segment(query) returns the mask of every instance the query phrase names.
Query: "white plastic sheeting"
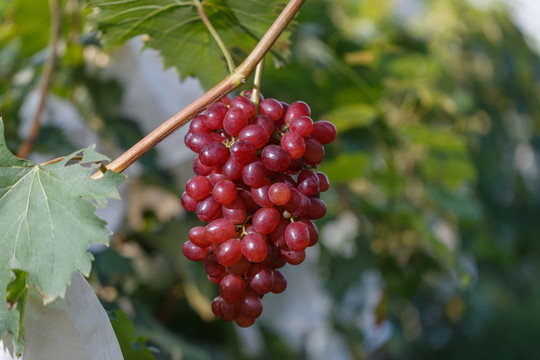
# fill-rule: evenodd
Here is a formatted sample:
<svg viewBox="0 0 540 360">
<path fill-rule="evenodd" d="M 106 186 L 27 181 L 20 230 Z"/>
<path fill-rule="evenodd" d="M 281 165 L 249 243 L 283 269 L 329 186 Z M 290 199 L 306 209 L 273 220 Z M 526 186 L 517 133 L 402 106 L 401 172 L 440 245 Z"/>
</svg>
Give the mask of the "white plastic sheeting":
<svg viewBox="0 0 540 360">
<path fill-rule="evenodd" d="M 108 316 L 86 279 L 80 273 L 75 272 L 72 277 L 64 299 L 59 299 L 49 306 L 43 306 L 40 295 L 30 295 L 27 304 L 24 324 L 26 345 L 21 358 L 14 357 L 9 339 L 4 343 L 0 342 L 0 360 L 122 360 L 123 356 Z"/>
</svg>

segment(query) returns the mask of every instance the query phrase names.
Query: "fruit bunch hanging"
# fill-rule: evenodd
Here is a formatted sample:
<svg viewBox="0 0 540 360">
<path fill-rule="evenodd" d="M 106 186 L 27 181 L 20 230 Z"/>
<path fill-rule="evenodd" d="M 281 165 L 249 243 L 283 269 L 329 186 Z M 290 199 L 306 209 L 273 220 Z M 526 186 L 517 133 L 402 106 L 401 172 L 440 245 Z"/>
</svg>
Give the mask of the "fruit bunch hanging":
<svg viewBox="0 0 540 360">
<path fill-rule="evenodd" d="M 212 303 L 212 310 L 215 315 L 244 327 L 250 326 L 262 312 L 261 298 L 268 292 L 281 293 L 286 289 L 287 279 L 278 269 L 288 263 L 296 266 L 304 261 L 307 248 L 318 242 L 318 230 L 313 221 L 326 215 L 326 204 L 318 197 L 329 188 L 328 176 L 316 170 L 325 153 L 323 145 L 332 142 L 337 134 L 333 124 L 327 121 L 312 122 L 310 108 L 305 102 L 299 101 L 289 104 L 270 98 L 264 99 L 261 94 L 258 107 L 246 96 L 239 95 L 231 99 L 226 97 L 208 107 L 206 111 L 193 119 L 185 139 L 186 145 L 197 154 L 193 164 L 195 176 L 188 181 L 181 199 L 183 207 L 188 211 L 196 213 L 197 217 L 208 225 L 193 227 L 182 249 L 188 259 L 203 262 L 209 280 L 219 285 L 220 294 Z"/>
</svg>

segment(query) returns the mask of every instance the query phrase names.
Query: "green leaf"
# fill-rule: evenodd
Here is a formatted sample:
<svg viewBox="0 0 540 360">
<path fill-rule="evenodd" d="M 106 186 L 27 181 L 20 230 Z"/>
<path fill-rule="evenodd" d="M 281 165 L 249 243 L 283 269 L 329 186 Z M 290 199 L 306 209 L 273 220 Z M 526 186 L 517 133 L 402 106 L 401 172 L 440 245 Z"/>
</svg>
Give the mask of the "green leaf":
<svg viewBox="0 0 540 360">
<path fill-rule="evenodd" d="M 6 298 L 9 310 L 10 309 L 16 308 L 19 314 L 18 319 L 18 330 L 13 339 L 15 350 L 18 356 L 21 355 L 24 344 L 24 326 L 23 328 L 25 310 L 28 293 L 27 278 L 29 273 L 19 270 L 13 270 L 14 276 L 10 281 L 6 287 Z"/>
<path fill-rule="evenodd" d="M 406 137 L 416 144 L 428 146 L 433 149 L 444 151 L 448 151 L 460 153 L 466 153 L 467 150 L 464 138 L 461 137 L 450 129 L 433 129 L 423 125 L 411 125 L 402 130 Z"/>
<path fill-rule="evenodd" d="M 353 128 L 365 127 L 371 125 L 376 118 L 376 110 L 369 104 L 358 103 L 341 107 L 332 111 L 329 116 L 329 120 L 334 124 L 339 132 L 343 132 Z"/>
<path fill-rule="evenodd" d="M 453 212 L 463 220 L 472 222 L 480 220 L 481 215 L 481 208 L 478 202 L 473 198 L 450 192 L 445 189 L 436 186 L 426 185 L 426 190 L 431 200 L 436 204 L 439 209 L 446 211 Z"/>
<path fill-rule="evenodd" d="M 124 359 L 137 360 L 152 360 L 155 358 L 145 344 L 146 339 L 142 336 L 135 336 L 136 330 L 134 325 L 124 312 L 120 310 L 116 310 L 113 314 L 110 315 L 111 319 L 111 323 L 114 330 L 124 357 Z"/>
<path fill-rule="evenodd" d="M 129 39 L 138 35 L 143 35 L 147 46 L 160 51 L 166 67 L 175 67 L 183 80 L 188 76 L 198 77 L 205 89 L 213 86 L 228 74 L 227 64 L 217 43 L 212 37 L 198 14 L 194 1 L 148 0 L 127 0 L 123 1 L 93 0 L 89 4 L 100 9 L 91 17 L 103 35 L 104 44 L 108 47 L 119 46 Z M 267 1 L 253 0 L 208 0 L 203 2 L 205 13 L 238 64 L 249 53 L 273 22 L 286 2 L 282 0 Z M 285 32 L 274 46 L 276 56 L 284 57 L 288 52 L 288 39 L 290 32 Z"/>
<path fill-rule="evenodd" d="M 335 158 L 324 163 L 320 166 L 320 171 L 326 173 L 333 183 L 340 183 L 349 181 L 360 177 L 364 174 L 366 169 L 370 162 L 368 155 L 363 153 L 342 153 Z"/>
<path fill-rule="evenodd" d="M 36 287 L 41 294 L 46 305 L 65 294 L 66 286 L 70 280 L 73 272 L 77 270 L 86 275 L 90 273 L 92 256 L 87 250 L 91 242 L 108 244 L 110 232 L 105 228 L 105 222 L 93 214 L 97 206 L 106 206 L 106 198 L 118 198 L 117 186 L 122 182 L 125 176 L 109 171 L 99 181 L 89 178 L 100 166 L 93 161 L 102 161 L 107 158 L 97 154 L 92 146 L 76 152 L 57 163 L 45 165 L 36 165 L 29 161 L 17 158 L 7 148 L 4 137 L 4 125 L 0 118 L 0 214 L 0 282 L 0 298 L 6 299 L 6 288 L 11 279 L 13 270 L 28 272 L 27 285 Z M 18 309 L 9 310 L 7 301 L 0 301 L 0 338 L 8 332 L 16 335 L 18 331 Z M 82 154 L 82 160 L 76 163 L 73 159 L 77 154 Z"/>
<path fill-rule="evenodd" d="M 49 1 L 19 0 L 14 0 L 7 8 L 8 12 L 7 17 L 13 21 L 11 37 L 20 39 L 20 44 L 24 55 L 29 56 L 46 48 L 48 44 L 49 38 L 50 20 Z"/>
</svg>

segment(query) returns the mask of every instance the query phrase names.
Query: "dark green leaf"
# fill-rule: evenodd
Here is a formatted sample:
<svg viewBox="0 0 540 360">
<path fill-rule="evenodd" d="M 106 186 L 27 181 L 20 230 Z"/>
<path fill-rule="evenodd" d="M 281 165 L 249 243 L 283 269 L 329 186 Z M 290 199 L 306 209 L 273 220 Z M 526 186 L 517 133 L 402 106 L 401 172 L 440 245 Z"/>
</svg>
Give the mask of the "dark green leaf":
<svg viewBox="0 0 540 360">
<path fill-rule="evenodd" d="M 134 325 L 124 312 L 120 310 L 116 310 L 112 315 L 111 322 L 119 343 L 124 359 L 137 360 L 152 360 L 155 358 L 145 344 L 146 339 L 142 336 L 136 336 L 136 331 Z"/>
<path fill-rule="evenodd" d="M 127 40 L 138 35 L 145 35 L 146 46 L 156 49 L 161 53 L 166 67 L 176 67 L 182 79 L 188 76 L 194 76 L 200 79 L 204 87 L 208 88 L 214 85 L 228 74 L 227 65 L 219 46 L 208 31 L 201 19 L 193 1 L 149 0 L 142 1 L 138 0 L 117 1 L 93 0 L 90 5 L 99 9 L 92 18 L 102 33 L 105 45 L 110 47 L 121 45 Z M 205 13 L 238 64 L 253 48 L 275 19 L 287 1 L 228 0 L 209 0 L 203 2 Z M 288 52 L 288 31 L 275 46 L 281 57 Z"/>
</svg>

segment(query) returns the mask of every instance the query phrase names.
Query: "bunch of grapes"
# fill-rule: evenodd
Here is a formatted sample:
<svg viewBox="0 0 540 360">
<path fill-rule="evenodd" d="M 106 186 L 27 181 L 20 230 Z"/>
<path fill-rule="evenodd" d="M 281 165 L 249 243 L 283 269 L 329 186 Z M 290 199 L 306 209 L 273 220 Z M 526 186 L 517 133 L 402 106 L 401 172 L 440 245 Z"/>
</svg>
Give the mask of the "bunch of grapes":
<svg viewBox="0 0 540 360">
<path fill-rule="evenodd" d="M 334 125 L 327 121 L 312 122 L 310 107 L 302 101 L 289 104 L 260 96 L 258 109 L 248 97 L 240 95 L 231 99 L 226 97 L 208 107 L 204 113 L 195 117 L 185 138 L 186 145 L 197 154 L 193 164 L 195 176 L 188 181 L 180 200 L 187 211 L 195 212 L 198 218 L 209 224 L 192 228 L 182 249 L 185 256 L 192 261 L 203 261 L 209 280 L 219 285 L 220 294 L 212 303 L 212 310 L 215 315 L 244 327 L 250 326 L 262 312 L 261 298 L 268 292 L 281 293 L 286 289 L 287 279 L 278 269 L 288 263 L 296 266 L 304 261 L 307 248 L 318 242 L 318 230 L 313 221 L 326 215 L 326 204 L 318 197 L 329 188 L 328 176 L 316 170 L 325 153 L 323 145 L 335 140 L 336 132 Z"/>
</svg>

